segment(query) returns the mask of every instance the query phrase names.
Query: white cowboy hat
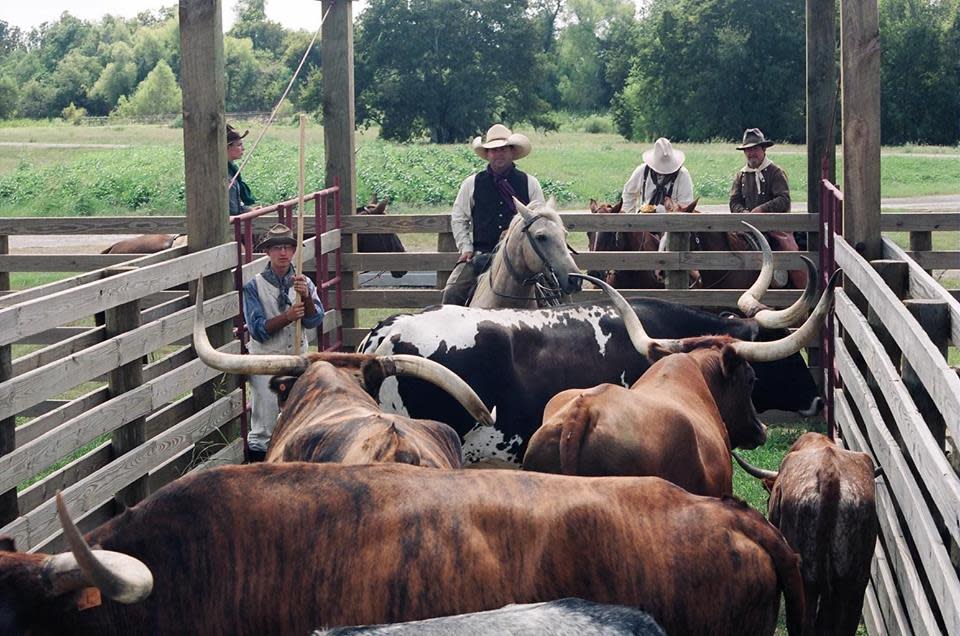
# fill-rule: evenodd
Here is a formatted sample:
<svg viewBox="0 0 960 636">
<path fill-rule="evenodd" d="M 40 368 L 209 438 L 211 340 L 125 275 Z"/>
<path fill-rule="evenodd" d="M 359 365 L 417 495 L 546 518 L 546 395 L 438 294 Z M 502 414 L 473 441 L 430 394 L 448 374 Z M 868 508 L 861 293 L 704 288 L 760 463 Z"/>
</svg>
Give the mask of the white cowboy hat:
<svg viewBox="0 0 960 636">
<path fill-rule="evenodd" d="M 642 157 L 645 164 L 654 171 L 660 174 L 671 174 L 679 170 L 685 160 L 685 154 L 681 151 L 673 149 L 670 141 L 666 138 L 662 137 L 656 140 L 653 148 L 643 153 Z"/>
<path fill-rule="evenodd" d="M 471 147 L 475 153 L 483 159 L 487 159 L 487 150 L 505 146 L 512 146 L 516 149 L 514 159 L 520 159 L 528 155 L 532 148 L 530 140 L 524 134 L 514 133 L 503 124 L 495 124 L 488 129 L 485 142 L 478 136 L 472 141 Z"/>
</svg>

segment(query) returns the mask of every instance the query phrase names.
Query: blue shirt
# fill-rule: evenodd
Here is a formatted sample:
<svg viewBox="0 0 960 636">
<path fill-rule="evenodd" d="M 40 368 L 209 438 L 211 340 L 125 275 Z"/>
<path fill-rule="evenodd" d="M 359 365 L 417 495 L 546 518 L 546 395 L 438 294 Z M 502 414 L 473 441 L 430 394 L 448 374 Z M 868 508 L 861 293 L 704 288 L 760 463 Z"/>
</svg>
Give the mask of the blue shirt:
<svg viewBox="0 0 960 636">
<path fill-rule="evenodd" d="M 255 278 L 244 285 L 244 317 L 251 337 L 259 342 L 266 342 L 271 336 L 266 329 L 266 321 L 275 316 L 267 316 L 260 298 Z M 292 265 L 282 279 L 275 274 L 268 263 L 261 275 L 272 285 L 277 288 L 277 293 L 281 299 L 280 306 L 284 308 L 289 305 L 288 296 L 289 291 L 292 286 L 295 269 Z M 316 312 L 313 316 L 305 315 L 301 320 L 303 328 L 311 329 L 317 327 L 323 320 L 324 309 L 318 295 L 316 286 L 308 277 L 306 282 L 312 299 L 316 308 Z"/>
</svg>

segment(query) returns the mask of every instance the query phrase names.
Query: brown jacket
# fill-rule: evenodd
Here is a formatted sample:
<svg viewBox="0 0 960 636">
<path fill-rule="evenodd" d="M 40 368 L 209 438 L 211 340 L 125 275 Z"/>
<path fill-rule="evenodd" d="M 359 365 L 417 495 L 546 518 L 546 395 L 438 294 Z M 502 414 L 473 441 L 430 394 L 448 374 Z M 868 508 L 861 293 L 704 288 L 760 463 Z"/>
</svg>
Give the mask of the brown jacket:
<svg viewBox="0 0 960 636">
<path fill-rule="evenodd" d="M 730 193 L 729 207 L 732 213 L 749 213 L 755 206 L 762 205 L 762 212 L 773 213 L 790 212 L 790 200 L 789 187 L 786 174 L 781 168 L 772 163 L 760 173 L 763 179 L 758 193 L 755 173 L 747 173 L 740 171 L 735 175 Z"/>
</svg>

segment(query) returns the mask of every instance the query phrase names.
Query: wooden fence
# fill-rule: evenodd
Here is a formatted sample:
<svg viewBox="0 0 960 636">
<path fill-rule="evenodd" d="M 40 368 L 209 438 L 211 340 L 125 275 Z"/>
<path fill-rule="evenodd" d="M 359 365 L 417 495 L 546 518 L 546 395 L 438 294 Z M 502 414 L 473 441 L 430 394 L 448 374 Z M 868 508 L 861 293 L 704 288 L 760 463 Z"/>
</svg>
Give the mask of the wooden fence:
<svg viewBox="0 0 960 636">
<path fill-rule="evenodd" d="M 884 474 L 876 482 L 881 531 L 864 608 L 864 618 L 869 634 L 960 634 L 960 550 L 960 485 L 957 443 L 960 438 L 960 376 L 946 362 L 948 346 L 960 347 L 960 303 L 923 270 L 932 260 L 916 259 L 884 237 L 884 260 L 867 263 L 839 234 L 836 238 L 836 264 L 844 270 L 845 289 L 837 292 L 835 315 L 838 332 L 835 339 L 837 389 L 833 392 L 836 418 L 845 446 L 870 453 Z"/>
</svg>

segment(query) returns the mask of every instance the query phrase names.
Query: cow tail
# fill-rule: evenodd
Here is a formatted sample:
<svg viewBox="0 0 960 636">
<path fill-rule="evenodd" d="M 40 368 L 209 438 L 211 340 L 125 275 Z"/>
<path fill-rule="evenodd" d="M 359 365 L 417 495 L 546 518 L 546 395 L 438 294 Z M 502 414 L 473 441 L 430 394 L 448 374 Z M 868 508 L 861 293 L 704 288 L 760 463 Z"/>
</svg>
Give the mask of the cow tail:
<svg viewBox="0 0 960 636">
<path fill-rule="evenodd" d="M 593 426 L 594 422 L 588 406 L 584 404 L 583 396 L 578 396 L 572 405 L 572 411 L 564 420 L 560 428 L 560 435 L 559 448 L 561 472 L 567 475 L 578 475 L 578 468 L 580 451 L 588 432 Z"/>
<path fill-rule="evenodd" d="M 817 560 L 818 558 L 816 580 L 820 584 L 822 596 L 832 597 L 831 572 L 831 548 L 835 543 L 837 521 L 839 516 L 840 498 L 840 475 L 835 464 L 831 463 L 822 467 L 818 472 L 818 489 L 821 506 L 816 532 Z"/>
</svg>

